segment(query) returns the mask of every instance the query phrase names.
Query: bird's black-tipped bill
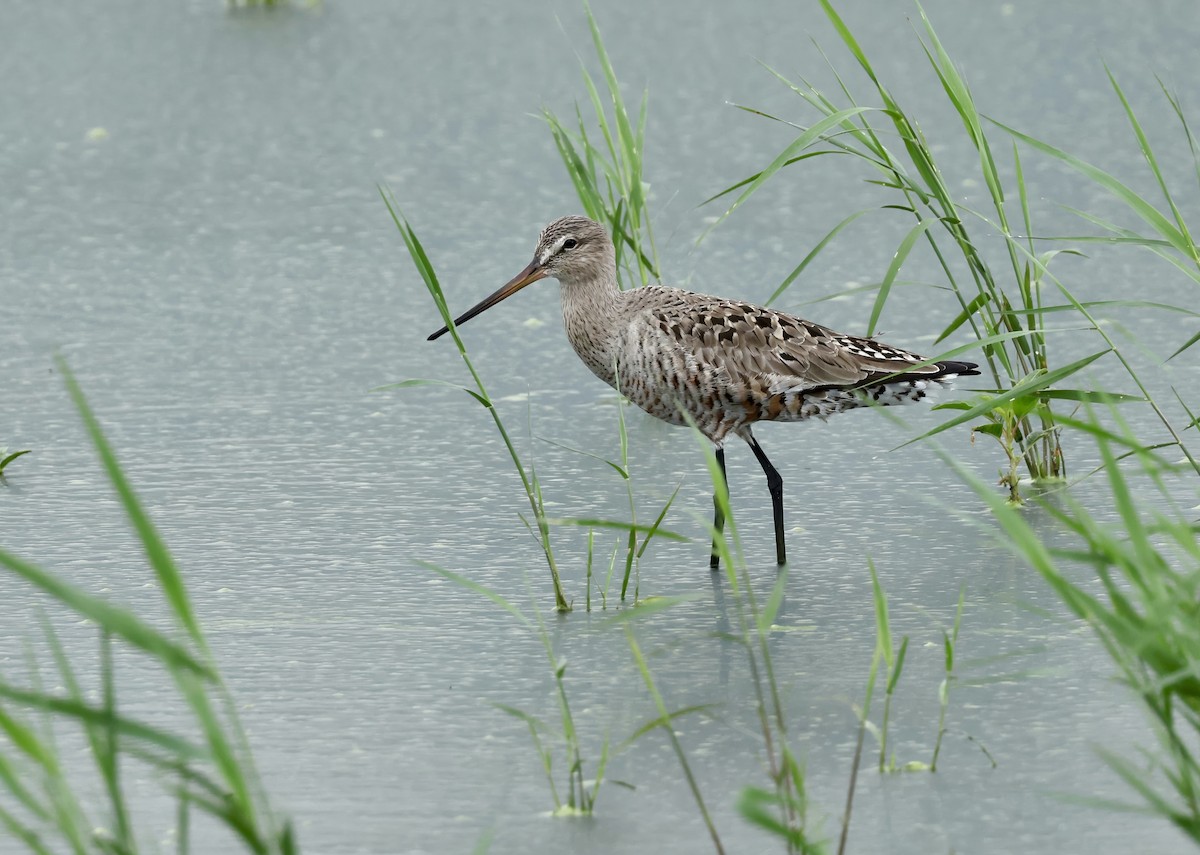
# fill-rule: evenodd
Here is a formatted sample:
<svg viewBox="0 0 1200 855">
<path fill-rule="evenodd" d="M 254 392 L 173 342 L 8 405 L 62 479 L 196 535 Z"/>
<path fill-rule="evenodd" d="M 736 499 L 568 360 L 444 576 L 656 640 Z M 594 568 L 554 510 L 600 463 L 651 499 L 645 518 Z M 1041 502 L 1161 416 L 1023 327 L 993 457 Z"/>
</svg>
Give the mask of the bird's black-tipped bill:
<svg viewBox="0 0 1200 855">
<path fill-rule="evenodd" d="M 546 272 L 536 257 L 530 264 L 505 285 L 454 320 L 455 326 L 459 326 L 520 290 L 533 282 L 546 277 Z M 435 340 L 450 330 L 445 326 L 429 336 L 427 340 Z"/>
</svg>

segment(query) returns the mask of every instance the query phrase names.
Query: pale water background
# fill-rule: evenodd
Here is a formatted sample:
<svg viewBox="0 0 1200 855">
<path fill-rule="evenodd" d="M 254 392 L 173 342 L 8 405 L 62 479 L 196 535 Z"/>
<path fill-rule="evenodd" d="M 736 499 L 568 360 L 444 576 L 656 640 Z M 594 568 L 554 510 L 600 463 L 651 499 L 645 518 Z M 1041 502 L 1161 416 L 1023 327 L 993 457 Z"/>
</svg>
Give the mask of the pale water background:
<svg viewBox="0 0 1200 855">
<path fill-rule="evenodd" d="M 495 605 L 425 569 L 427 561 L 458 571 L 529 608 L 553 606 L 540 553 L 517 517 L 526 500 L 486 414 L 465 395 L 442 389 L 370 391 L 406 377 L 468 380 L 450 341 L 424 342 L 440 322 L 378 197 L 377 182 L 392 187 L 438 268 L 453 308 L 466 308 L 524 266 L 541 224 L 579 208 L 537 111 L 584 99 L 577 57 L 595 69 L 583 12 L 576 2 L 406 3 L 330 0 L 320 7 L 231 14 L 221 2 L 112 2 L 0 7 L 0 444 L 29 449 L 0 489 L 0 545 L 149 614 L 161 613 L 158 593 L 51 364 L 55 351 L 67 357 L 180 564 L 237 700 L 274 804 L 295 818 L 305 853 L 465 853 L 490 828 L 493 852 L 704 852 L 710 845 L 675 758 L 657 732 L 612 759 L 608 774 L 637 788 L 605 787 L 594 820 L 550 819 L 547 787 L 524 725 L 492 707 L 503 702 L 555 721 L 551 673 L 538 641 Z M 938 774 L 860 775 L 849 849 L 857 853 L 1171 852 L 1186 844 L 1163 820 L 1079 806 L 1062 797 L 1133 799 L 1094 752 L 1151 743 L 1145 720 L 1100 649 L 1031 572 L 996 544 L 981 504 L 924 444 L 888 451 L 944 416 L 912 408 L 907 430 L 866 411 L 824 425 L 766 426 L 757 433 L 783 475 L 794 567 L 772 652 L 815 809 L 829 835 L 837 834 L 874 635 L 868 556 L 890 595 L 895 632 L 912 638 L 892 723 L 897 760 L 928 760 L 935 734 L 942 637 L 966 585 L 959 667 Z M 755 61 L 836 88 L 810 37 L 859 83 L 817 3 L 595 2 L 594 9 L 630 102 L 651 88 L 647 170 L 667 281 L 762 301 L 824 233 L 849 212 L 888 201 L 849 158 L 823 158 L 788 170 L 699 246 L 694 241 L 718 209 L 699 202 L 768 163 L 795 134 L 727 105 L 747 103 L 804 124 L 814 116 Z M 1192 2 L 933 3 L 926 7 L 987 113 L 1117 172 L 1147 194 L 1153 189 L 1100 63 L 1113 66 L 1181 187 L 1191 162 L 1152 74 L 1181 91 L 1195 123 L 1200 19 Z M 717 635 L 735 624 L 724 580 L 709 573 L 702 525 L 712 506 L 699 451 L 684 432 L 629 414 L 634 488 L 646 519 L 683 479 L 668 525 L 697 541 L 652 546 L 640 569 L 641 595 L 698 595 L 636 627 L 668 705 L 715 704 L 711 716 L 683 718 L 677 727 L 729 852 L 781 851 L 733 809 L 740 789 L 767 782 L 744 655 Z M 625 488 L 609 467 L 537 439 L 617 455 L 615 396 L 574 359 L 560 327 L 554 283 L 545 283 L 471 323 L 464 336 L 524 453 L 536 460 L 554 514 L 624 518 Z M 581 610 L 551 624 L 590 764 L 606 734 L 617 742 L 655 715 L 619 626 Z M 968 179 L 973 159 L 913 36 L 907 3 L 845 2 L 840 8 L 884 77 L 934 140 L 954 140 L 943 165 Z M 829 248 L 781 302 L 835 328 L 863 329 L 871 295 L 799 307 L 807 300 L 879 279 L 911 220 L 873 213 Z M 1195 303 L 1183 277 L 1133 252 L 1089 248 L 1089 260 L 1061 259 L 1060 270 L 1081 295 Z M 1121 218 L 1119 205 L 1058 165 L 1030 153 L 1025 160 L 1041 234 L 1090 232 L 1058 204 Z M 730 479 L 752 574 L 765 592 L 775 580 L 769 499 L 757 464 L 741 445 L 730 448 Z M 922 350 L 955 312 L 947 295 L 917 284 L 894 295 L 882 322 L 888 340 Z M 42 599 L 5 580 L 0 598 L 0 668 L 22 675 L 25 642 L 44 653 L 35 618 Z M 141 657 L 123 656 L 118 670 L 124 710 L 170 727 L 186 725 Z M 1166 354 L 1194 331 L 1175 315 L 1123 314 L 1116 318 Z M 151 774 L 131 781 L 152 839 L 169 847 L 170 804 Z M 558 538 L 565 587 L 583 605 L 584 535 L 564 530 Z M 941 441 L 988 480 L 1001 462 L 996 449 L 957 430 Z M 92 632 L 49 612 L 79 663 L 95 662 Z M 1156 382 L 1196 390 L 1199 376 L 1191 356 Z M 914 255 L 902 274 L 909 283 L 940 281 L 931 259 Z M 1063 361 L 1097 349 L 1095 340 L 1064 336 Z M 1100 485 L 1084 484 L 1075 494 L 1105 516 Z M 228 852 L 228 841 L 201 832 L 200 852 Z M 1090 378 L 1129 387 L 1101 362 Z M 962 187 L 982 207 L 984 187 Z"/>
</svg>

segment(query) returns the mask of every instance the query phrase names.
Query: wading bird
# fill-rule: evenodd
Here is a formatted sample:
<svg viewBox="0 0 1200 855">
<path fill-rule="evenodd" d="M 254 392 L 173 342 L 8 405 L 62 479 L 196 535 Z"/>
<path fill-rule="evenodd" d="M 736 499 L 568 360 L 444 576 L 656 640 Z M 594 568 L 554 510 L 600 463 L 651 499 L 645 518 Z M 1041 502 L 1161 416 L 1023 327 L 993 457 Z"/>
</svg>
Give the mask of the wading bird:
<svg viewBox="0 0 1200 855">
<path fill-rule="evenodd" d="M 842 334 L 786 313 L 748 303 L 661 286 L 649 286 L 623 291 L 618 288 L 614 245 L 604 227 L 586 217 L 568 216 L 550 223 L 540 234 L 533 260 L 508 283 L 454 320 L 456 327 L 539 279 L 558 279 L 566 333 L 575 351 L 592 372 L 650 414 L 676 426 L 686 424 L 685 412 L 715 447 L 720 470 L 725 477 L 724 443 L 732 433 L 746 441 L 766 474 L 772 500 L 778 564 L 786 563 L 781 477 L 751 433 L 751 425 L 760 420 L 799 421 L 869 405 L 894 405 L 919 401 L 958 376 L 979 374 L 974 363 L 947 360 L 918 366 L 925 358 L 870 338 Z M 725 522 L 718 504 L 713 525 L 719 534 Z M 710 565 L 716 569 L 719 560 L 715 542 Z M 428 337 L 431 341 L 449 331 L 445 326 Z"/>
</svg>

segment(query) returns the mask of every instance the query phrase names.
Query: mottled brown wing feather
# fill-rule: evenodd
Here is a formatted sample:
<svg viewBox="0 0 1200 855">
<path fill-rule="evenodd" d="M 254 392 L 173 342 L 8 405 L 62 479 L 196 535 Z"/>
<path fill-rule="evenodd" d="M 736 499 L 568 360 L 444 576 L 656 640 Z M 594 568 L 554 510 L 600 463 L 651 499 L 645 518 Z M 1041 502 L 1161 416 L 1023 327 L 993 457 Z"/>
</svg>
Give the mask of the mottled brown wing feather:
<svg viewBox="0 0 1200 855">
<path fill-rule="evenodd" d="M 679 347 L 690 350 L 700 361 L 725 370 L 733 384 L 761 384 L 775 391 L 866 385 L 922 360 L 920 356 L 870 339 L 841 334 L 819 325 L 782 312 L 748 304 L 679 291 L 680 299 L 655 306 L 651 311 L 655 325 L 669 333 Z M 914 369 L 913 374 L 937 373 L 936 365 Z"/>
</svg>

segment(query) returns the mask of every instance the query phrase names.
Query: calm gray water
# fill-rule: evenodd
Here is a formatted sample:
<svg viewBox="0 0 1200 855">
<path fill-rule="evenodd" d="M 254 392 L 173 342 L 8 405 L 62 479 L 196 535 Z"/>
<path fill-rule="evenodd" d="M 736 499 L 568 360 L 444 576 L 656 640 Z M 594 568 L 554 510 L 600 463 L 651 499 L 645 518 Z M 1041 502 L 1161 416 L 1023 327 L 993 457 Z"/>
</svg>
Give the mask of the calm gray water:
<svg viewBox="0 0 1200 855">
<path fill-rule="evenodd" d="M 518 520 L 525 498 L 485 412 L 450 389 L 371 390 L 408 377 L 469 380 L 450 341 L 424 342 L 440 322 L 377 195 L 376 184 L 391 186 L 435 262 L 454 308 L 469 306 L 525 265 L 541 224 L 578 207 L 537 110 L 569 111 L 582 90 L 577 57 L 594 68 L 584 15 L 576 2 L 399 3 L 335 0 L 268 13 L 230 13 L 219 0 L 4 5 L 0 12 L 0 307 L 1 446 L 33 449 L 0 489 L 0 545 L 148 614 L 160 614 L 159 595 L 52 366 L 55 351 L 67 357 L 179 562 L 240 707 L 268 789 L 310 853 L 466 853 L 490 828 L 493 852 L 703 852 L 710 843 L 667 741 L 655 732 L 613 758 L 607 774 L 637 788 L 604 788 L 594 820 L 551 819 L 549 790 L 523 724 L 493 708 L 501 702 L 556 721 L 552 676 L 539 641 L 493 604 L 425 569 L 431 561 L 499 591 L 529 611 L 553 606 L 539 550 Z M 1099 746 L 1130 755 L 1153 737 L 1104 654 L 1029 570 L 997 545 L 979 502 L 924 444 L 888 451 L 941 419 L 913 410 L 906 429 L 866 411 L 823 425 L 766 426 L 757 433 L 784 475 L 793 569 L 772 647 L 795 748 L 806 763 L 814 812 L 830 837 L 838 831 L 874 634 L 868 557 L 890 595 L 895 632 L 912 641 L 891 724 L 898 762 L 929 759 L 935 737 L 942 637 L 965 585 L 960 662 L 938 774 L 859 775 L 850 852 L 1170 852 L 1186 845 L 1162 820 L 1078 806 L 1069 797 L 1133 799 L 1094 752 Z M 668 280 L 761 301 L 836 221 L 885 200 L 849 159 L 822 159 L 780 177 L 698 247 L 694 240 L 718 211 L 698 202 L 766 164 L 792 139 L 786 128 L 737 111 L 726 102 L 754 105 L 802 123 L 812 116 L 755 61 L 835 89 L 811 37 L 851 69 L 816 3 L 717 4 L 597 2 L 593 5 L 629 99 L 651 88 L 647 175 Z M 1153 191 L 1100 62 L 1115 69 L 1181 187 L 1191 162 L 1152 74 L 1189 95 L 1199 72 L 1200 17 L 1191 2 L 935 3 L 926 7 L 988 113 L 1059 144 Z M 640 594 L 695 597 L 635 626 L 668 705 L 714 704 L 709 716 L 682 718 L 677 728 L 729 852 L 780 851 L 733 809 L 741 788 L 767 782 L 744 654 L 717 635 L 737 625 L 726 582 L 709 574 L 702 526 L 711 504 L 698 450 L 685 433 L 629 413 L 634 493 L 647 520 L 682 479 L 668 525 L 697 541 L 653 545 L 640 566 Z M 464 335 L 523 452 L 535 461 L 556 515 L 627 518 L 625 488 L 611 468 L 541 440 L 618 455 L 616 398 L 574 358 L 562 332 L 551 282 L 472 322 Z M 655 714 L 619 625 L 584 611 L 550 621 L 590 765 L 606 735 L 617 743 Z M 845 2 L 843 14 L 894 89 L 963 177 L 975 174 L 955 117 L 946 112 L 901 3 Z M 880 278 L 909 223 L 874 213 L 829 248 L 782 301 L 789 307 Z M 1183 276 L 1136 254 L 1089 247 L 1090 258 L 1057 262 L 1083 295 L 1189 302 Z M 931 258 L 913 255 L 881 325 L 891 341 L 921 349 L 954 313 Z M 763 595 L 775 581 L 769 502 L 760 471 L 745 448 L 732 447 L 729 473 L 751 573 Z M 1114 201 L 1032 153 L 1026 164 L 1042 234 L 1089 232 L 1060 203 L 1121 218 Z M 23 641 L 40 650 L 35 597 L 6 581 L 0 603 L 0 668 L 21 674 Z M 118 665 L 124 709 L 168 727 L 188 727 L 142 659 L 125 655 Z M 133 780 L 151 844 L 169 845 L 170 805 L 151 774 Z M 1165 354 L 1194 331 L 1176 315 L 1115 315 Z M 584 604 L 585 535 L 564 529 L 557 538 L 567 595 Z M 870 294 L 802 309 L 832 327 L 864 328 Z M 995 449 L 953 431 L 943 445 L 985 479 L 1001 464 Z M 91 631 L 49 612 L 81 664 L 95 660 Z M 1194 358 L 1155 376 L 1156 389 L 1198 387 Z M 1096 350 L 1093 339 L 1062 336 L 1063 359 Z M 1108 516 L 1098 486 L 1083 484 L 1075 495 Z M 1126 387 L 1113 368 L 1099 362 L 1089 378 Z M 227 842 L 200 829 L 204 852 L 228 851 Z M 984 188 L 963 183 L 964 194 L 982 207 Z"/>
</svg>

